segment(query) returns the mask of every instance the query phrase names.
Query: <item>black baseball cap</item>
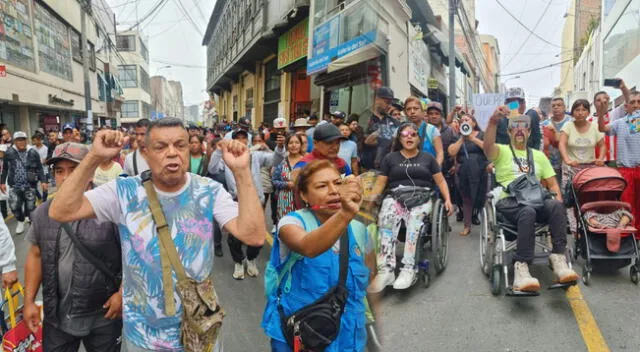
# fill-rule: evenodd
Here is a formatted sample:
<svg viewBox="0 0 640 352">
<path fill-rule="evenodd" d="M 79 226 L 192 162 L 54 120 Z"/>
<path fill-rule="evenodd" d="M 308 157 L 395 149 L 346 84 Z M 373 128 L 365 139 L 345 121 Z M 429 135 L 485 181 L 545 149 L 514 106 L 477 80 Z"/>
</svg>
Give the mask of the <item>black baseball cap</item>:
<svg viewBox="0 0 640 352">
<path fill-rule="evenodd" d="M 381 87 L 377 89 L 376 88 L 375 94 L 377 98 L 381 98 L 385 99 L 394 100 L 394 94 L 393 90 L 388 87 Z"/>
<path fill-rule="evenodd" d="M 346 118 L 346 114 L 344 112 L 336 110 L 336 111 L 330 113 L 330 116 L 332 116 L 338 119 L 344 119 Z"/>
<path fill-rule="evenodd" d="M 251 125 L 251 123 L 250 119 L 246 117 L 243 117 L 238 120 L 238 126 L 243 129 L 247 130 L 250 129 Z"/>
<path fill-rule="evenodd" d="M 316 126 L 313 135 L 313 140 L 316 141 L 330 142 L 339 139 L 343 137 L 338 127 L 331 123 L 326 123 Z"/>
</svg>

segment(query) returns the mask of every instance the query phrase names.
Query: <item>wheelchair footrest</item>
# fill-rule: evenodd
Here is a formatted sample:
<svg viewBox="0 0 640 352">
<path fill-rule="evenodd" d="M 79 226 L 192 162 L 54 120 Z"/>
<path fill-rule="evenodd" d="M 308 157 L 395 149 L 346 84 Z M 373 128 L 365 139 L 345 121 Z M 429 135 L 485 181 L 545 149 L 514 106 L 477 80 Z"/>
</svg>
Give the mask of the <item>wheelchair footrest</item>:
<svg viewBox="0 0 640 352">
<path fill-rule="evenodd" d="M 547 288 L 550 290 L 557 289 L 566 289 L 577 284 L 577 281 L 570 281 L 572 282 L 562 283 L 555 283 Z"/>
<path fill-rule="evenodd" d="M 530 292 L 514 290 L 510 288 L 506 291 L 505 295 L 507 296 L 516 297 L 532 297 L 539 296 L 541 292 Z"/>
</svg>

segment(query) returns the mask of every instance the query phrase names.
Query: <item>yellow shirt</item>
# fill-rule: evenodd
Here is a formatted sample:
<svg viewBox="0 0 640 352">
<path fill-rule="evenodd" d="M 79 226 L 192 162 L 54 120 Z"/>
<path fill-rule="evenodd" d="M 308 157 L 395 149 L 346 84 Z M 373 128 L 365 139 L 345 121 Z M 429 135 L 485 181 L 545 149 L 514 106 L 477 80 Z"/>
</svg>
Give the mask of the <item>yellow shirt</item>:
<svg viewBox="0 0 640 352">
<path fill-rule="evenodd" d="M 590 123 L 589 129 L 584 133 L 578 132 L 573 121 L 565 123 L 561 130 L 561 132 L 566 134 L 568 138 L 567 143 L 567 151 L 568 157 L 572 160 L 578 161 L 580 163 L 591 163 L 595 161 L 595 148 L 598 142 L 604 138 L 604 133 L 599 132 L 597 123 Z"/>
<path fill-rule="evenodd" d="M 119 163 L 113 162 L 110 169 L 104 171 L 100 166 L 96 169 L 93 180 L 94 186 L 97 187 L 101 185 L 109 182 L 116 179 L 119 175 L 123 173 L 123 170 Z"/>
</svg>

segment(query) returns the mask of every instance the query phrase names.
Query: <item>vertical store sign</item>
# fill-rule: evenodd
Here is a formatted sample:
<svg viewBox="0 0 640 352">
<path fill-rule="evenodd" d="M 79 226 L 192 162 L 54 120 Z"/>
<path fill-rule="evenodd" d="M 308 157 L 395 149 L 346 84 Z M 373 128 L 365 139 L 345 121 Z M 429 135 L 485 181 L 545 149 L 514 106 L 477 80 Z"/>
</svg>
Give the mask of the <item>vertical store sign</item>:
<svg viewBox="0 0 640 352">
<path fill-rule="evenodd" d="M 308 36 L 308 18 L 307 18 L 279 37 L 278 44 L 278 64 L 277 68 L 280 69 L 293 63 L 307 56 Z"/>
<path fill-rule="evenodd" d="M 427 46 L 423 40 L 410 40 L 410 51 L 408 56 L 409 64 L 409 82 L 416 90 L 420 91 L 423 95 L 428 96 L 429 82 L 429 78 L 431 69 L 430 64 L 430 55 Z"/>
</svg>

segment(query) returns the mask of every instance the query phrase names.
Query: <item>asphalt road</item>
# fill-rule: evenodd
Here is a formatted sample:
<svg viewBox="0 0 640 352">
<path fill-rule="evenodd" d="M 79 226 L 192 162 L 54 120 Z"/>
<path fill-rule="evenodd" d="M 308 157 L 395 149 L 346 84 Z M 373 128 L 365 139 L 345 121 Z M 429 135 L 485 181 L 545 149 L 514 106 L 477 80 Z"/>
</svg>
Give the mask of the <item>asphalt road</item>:
<svg viewBox="0 0 640 352">
<path fill-rule="evenodd" d="M 378 317 L 386 350 L 421 351 L 585 351 L 607 351 L 640 351 L 640 315 L 638 311 L 640 300 L 640 289 L 629 280 L 628 267 L 612 273 L 594 273 L 590 287 L 579 284 L 577 292 L 585 299 L 569 298 L 564 290 L 544 291 L 540 296 L 527 298 L 495 297 L 490 294 L 488 281 L 480 270 L 478 255 L 478 227 L 466 238 L 458 236 L 462 226 L 454 223 L 450 239 L 448 268 L 439 276 L 433 275 L 430 287 L 426 289 L 418 285 L 404 292 L 394 292 L 391 288 L 383 293 Z M 214 259 L 216 289 L 227 314 L 223 331 L 224 346 L 226 352 L 269 351 L 269 342 L 259 326 L 264 306 L 263 281 L 261 277 L 237 281 L 232 278 L 233 264 L 224 240 L 224 257 Z M 28 245 L 21 236 L 14 236 L 21 280 Z M 544 288 L 552 282 L 552 275 L 547 266 L 535 266 L 531 273 L 540 279 Z M 265 246 L 259 258 L 262 271 L 269 254 L 269 246 Z M 598 345 L 598 333 L 602 334 L 605 345 Z M 13 234 L 15 221 L 9 220 L 8 225 Z M 573 312 L 571 302 L 582 307 Z M 576 266 L 579 273 L 582 263 L 580 259 Z M 576 316 L 582 321 L 579 325 Z M 590 323 L 591 315 L 595 320 Z"/>
</svg>

